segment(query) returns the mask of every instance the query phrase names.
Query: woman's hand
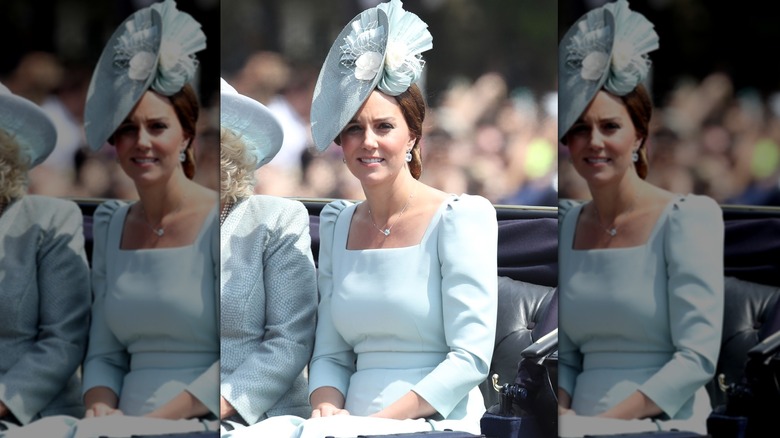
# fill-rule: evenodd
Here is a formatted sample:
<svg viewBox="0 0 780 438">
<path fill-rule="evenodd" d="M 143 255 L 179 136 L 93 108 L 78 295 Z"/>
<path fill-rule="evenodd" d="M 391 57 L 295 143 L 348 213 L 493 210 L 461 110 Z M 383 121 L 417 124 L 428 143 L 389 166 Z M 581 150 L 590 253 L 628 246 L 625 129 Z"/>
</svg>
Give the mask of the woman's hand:
<svg viewBox="0 0 780 438">
<path fill-rule="evenodd" d="M 337 415 L 351 415 L 346 409 L 341 409 L 330 403 L 321 403 L 312 411 L 311 418 L 325 417 Z"/>
<path fill-rule="evenodd" d="M 90 389 L 84 394 L 84 404 L 87 408 L 85 414 L 85 418 L 106 416 L 109 415 L 124 415 L 122 411 L 117 408 L 119 400 L 117 394 L 107 387 L 98 386 Z"/>
<path fill-rule="evenodd" d="M 569 408 L 563 407 L 565 406 L 558 405 L 558 416 L 571 415 L 576 415 L 576 412 Z"/>
<path fill-rule="evenodd" d="M 327 386 L 315 389 L 310 396 L 310 402 L 313 407 L 311 418 L 325 417 L 337 415 L 351 415 L 346 409 L 343 409 L 345 399 L 342 393 L 334 387 Z"/>
<path fill-rule="evenodd" d="M 223 419 L 233 415 L 237 412 L 230 402 L 227 401 L 224 397 L 220 397 L 220 418 Z"/>
<path fill-rule="evenodd" d="M 618 403 L 608 410 L 596 416 L 606 418 L 624 419 L 623 420 L 641 419 L 655 416 L 663 412 L 656 404 L 643 393 L 637 390 L 622 401 Z"/>
<path fill-rule="evenodd" d="M 122 411 L 107 404 L 102 402 L 98 402 L 93 404 L 86 410 L 85 414 L 85 418 L 98 417 L 114 415 L 124 415 Z"/>
<path fill-rule="evenodd" d="M 145 415 L 144 417 L 170 419 L 175 420 L 182 419 L 186 419 L 198 417 L 208 414 L 209 410 L 203 403 L 189 392 L 185 390 L 180 393 L 170 401 Z"/>
</svg>

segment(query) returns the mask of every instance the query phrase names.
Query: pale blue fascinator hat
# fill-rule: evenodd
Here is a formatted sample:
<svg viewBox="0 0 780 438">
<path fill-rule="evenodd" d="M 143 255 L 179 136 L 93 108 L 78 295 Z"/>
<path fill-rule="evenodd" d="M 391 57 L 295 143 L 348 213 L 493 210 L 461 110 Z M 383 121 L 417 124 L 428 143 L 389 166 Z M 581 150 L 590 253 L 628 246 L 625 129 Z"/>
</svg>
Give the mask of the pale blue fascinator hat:
<svg viewBox="0 0 780 438">
<path fill-rule="evenodd" d="M 272 160 L 281 148 L 283 141 L 283 131 L 281 125 L 271 111 L 261 103 L 247 96 L 238 93 L 228 82 L 221 78 L 220 97 L 220 119 L 221 127 L 228 129 L 237 135 L 243 140 L 248 152 L 255 158 L 256 169 Z"/>
<path fill-rule="evenodd" d="M 401 0 L 392 0 L 364 11 L 352 19 L 343 29 L 331 47 L 322 67 L 314 89 L 311 116 L 312 137 L 317 150 L 321 152 L 327 149 L 364 103 L 375 88 L 389 96 L 398 96 L 419 80 L 423 72 L 424 62 L 420 54 L 432 48 L 432 37 L 425 23 L 416 15 L 404 10 Z"/>
<path fill-rule="evenodd" d="M 206 37 L 201 29 L 201 25 L 188 14 L 178 10 L 174 0 L 166 0 L 137 11 L 120 24 L 105 46 L 97 64 L 88 89 L 85 111 L 85 129 L 87 142 L 92 150 L 99 150 L 129 114 L 147 90 L 151 89 L 165 96 L 170 96 L 180 91 L 196 74 L 198 62 L 194 54 L 206 48 Z"/>
<path fill-rule="evenodd" d="M 659 38 L 652 23 L 641 14 L 630 10 L 627 0 L 618 0 L 588 12 L 581 17 L 566 33 L 559 44 L 559 77 L 558 81 L 559 107 L 558 137 L 560 141 L 585 110 L 599 90 L 603 89 L 617 96 L 624 96 L 632 91 L 647 78 L 651 64 L 648 53 L 659 48 Z"/>
<path fill-rule="evenodd" d="M 28 158 L 31 168 L 43 162 L 54 149 L 57 138 L 56 128 L 46 113 L 35 103 L 25 98 L 12 93 L 6 86 L 0 83 L 0 130 L 4 131 L 13 138 L 20 148 L 21 153 Z"/>
</svg>

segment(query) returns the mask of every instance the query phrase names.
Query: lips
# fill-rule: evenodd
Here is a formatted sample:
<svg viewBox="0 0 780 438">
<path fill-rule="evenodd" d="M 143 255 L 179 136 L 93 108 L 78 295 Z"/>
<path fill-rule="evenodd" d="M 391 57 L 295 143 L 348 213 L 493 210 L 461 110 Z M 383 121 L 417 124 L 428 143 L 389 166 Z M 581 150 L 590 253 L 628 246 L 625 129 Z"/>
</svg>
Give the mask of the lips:
<svg viewBox="0 0 780 438">
<path fill-rule="evenodd" d="M 131 161 L 135 163 L 142 164 L 151 164 L 160 161 L 156 158 L 150 157 L 140 157 L 138 158 L 131 158 Z"/>
<path fill-rule="evenodd" d="M 376 157 L 377 158 L 360 158 L 359 161 L 364 164 L 373 164 L 382 162 L 384 159 Z"/>
<path fill-rule="evenodd" d="M 605 164 L 611 161 L 611 159 L 606 157 L 592 157 L 588 158 L 585 158 L 585 162 L 589 164 Z"/>
</svg>

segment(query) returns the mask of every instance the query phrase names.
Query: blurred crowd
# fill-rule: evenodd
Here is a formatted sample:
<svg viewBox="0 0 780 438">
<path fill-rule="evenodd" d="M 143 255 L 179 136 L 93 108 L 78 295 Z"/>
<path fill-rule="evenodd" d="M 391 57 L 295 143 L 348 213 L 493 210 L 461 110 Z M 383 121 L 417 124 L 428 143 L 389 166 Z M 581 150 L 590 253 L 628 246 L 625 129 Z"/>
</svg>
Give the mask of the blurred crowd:
<svg viewBox="0 0 780 438">
<path fill-rule="evenodd" d="M 568 162 L 568 150 L 557 142 L 557 96 L 553 93 L 539 96 L 525 89 L 510 89 L 500 74 L 486 73 L 474 81 L 460 80 L 429 100 L 423 139 L 423 181 L 446 192 L 479 194 L 498 204 L 554 206 L 560 198 L 587 199 L 587 188 Z M 780 94 L 765 96 L 751 89 L 735 89 L 729 77 L 715 72 L 702 80 L 681 82 L 665 96 L 657 97 L 648 147 L 650 162 L 649 181 L 674 192 L 706 194 L 723 204 L 780 205 Z M 309 126 L 309 111 L 319 66 L 291 64 L 276 52 L 258 52 L 248 58 L 242 68 L 224 76 L 240 91 L 267 105 L 278 117 L 286 134 L 283 148 L 273 161 L 258 171 L 256 192 L 280 196 L 361 199 L 363 192 L 342 162 L 340 148 L 332 147 L 322 154 L 313 152 Z M 53 54 L 34 51 L 21 59 L 16 68 L 0 79 L 11 90 L 40 104 L 56 123 L 59 142 L 49 158 L 31 172 L 29 192 L 64 197 L 135 198 L 134 186 L 117 167 L 113 148 L 107 146 L 93 154 L 85 145 L 82 116 L 92 66 L 64 65 Z M 195 179 L 209 187 L 219 189 L 218 154 L 218 97 L 204 98 L 196 147 L 199 171 Z"/>
<path fill-rule="evenodd" d="M 651 128 L 651 136 L 647 144 L 650 164 L 647 180 L 676 193 L 696 193 L 710 196 L 722 204 L 780 206 L 780 93 L 766 96 L 753 89 L 736 89 L 730 77 L 721 73 L 713 73 L 699 81 L 689 80 L 681 81 L 666 95 L 656 99 Z M 565 146 L 559 144 L 559 185 L 561 198 L 587 199 L 589 195 L 582 179 L 577 175 L 568 159 L 568 151 Z"/>
</svg>

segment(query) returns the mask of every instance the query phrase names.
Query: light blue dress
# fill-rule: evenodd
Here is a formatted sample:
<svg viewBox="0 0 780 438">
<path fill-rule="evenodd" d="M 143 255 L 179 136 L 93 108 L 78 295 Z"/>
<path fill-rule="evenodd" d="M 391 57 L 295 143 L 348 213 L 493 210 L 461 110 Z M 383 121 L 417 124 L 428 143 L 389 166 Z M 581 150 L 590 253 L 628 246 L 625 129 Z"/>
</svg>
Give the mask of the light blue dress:
<svg viewBox="0 0 780 438">
<path fill-rule="evenodd" d="M 723 288 L 723 251 L 724 231 L 721 209 L 711 198 L 694 195 L 677 197 L 668 203 L 644 245 L 626 248 L 583 250 L 572 250 L 576 224 L 582 205 L 575 206 L 564 215 L 561 226 L 560 253 L 561 274 L 560 281 L 559 386 L 572 396 L 572 409 L 579 415 L 592 416 L 603 412 L 623 400 L 635 390 L 641 391 L 664 411 L 659 420 L 683 420 L 687 431 L 696 427 L 702 432 L 711 409 L 704 385 L 713 377 L 718 357 L 721 337 L 724 299 Z"/>
<path fill-rule="evenodd" d="M 477 386 L 487 376 L 494 345 L 497 307 L 497 226 L 495 210 L 490 202 L 479 196 L 453 195 L 444 201 L 432 219 L 420 243 L 411 247 L 384 249 L 348 250 L 346 246 L 351 219 L 357 205 L 340 200 L 328 204 L 321 213 L 320 233 L 319 278 L 320 301 L 314 352 L 310 367 L 309 392 L 323 386 L 334 386 L 346 396 L 346 408 L 352 415 L 367 416 L 386 407 L 411 390 L 417 393 L 436 409 L 437 414 L 427 420 L 437 429 L 445 426 L 454 430 L 479 432 L 479 421 L 485 410 L 482 396 Z"/>
<path fill-rule="evenodd" d="M 97 386 L 109 386 L 119 397 L 119 408 L 127 415 L 143 415 L 164 404 L 185 389 L 208 407 L 213 414 L 218 415 L 219 401 L 218 271 L 219 255 L 217 209 L 209 214 L 195 242 L 191 245 L 175 248 L 130 250 L 119 249 L 122 231 L 130 204 L 117 201 L 109 201 L 100 205 L 95 213 L 92 281 L 94 298 L 89 345 L 83 368 L 83 392 Z"/>
</svg>

